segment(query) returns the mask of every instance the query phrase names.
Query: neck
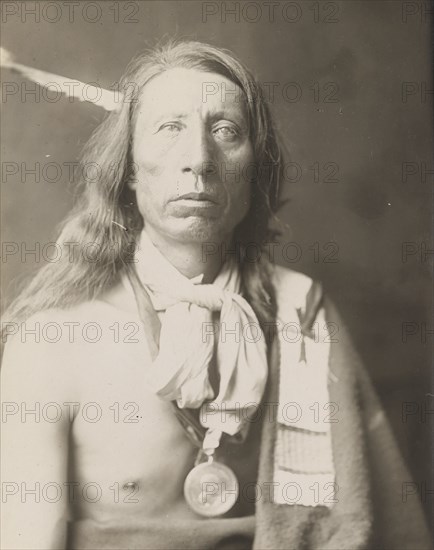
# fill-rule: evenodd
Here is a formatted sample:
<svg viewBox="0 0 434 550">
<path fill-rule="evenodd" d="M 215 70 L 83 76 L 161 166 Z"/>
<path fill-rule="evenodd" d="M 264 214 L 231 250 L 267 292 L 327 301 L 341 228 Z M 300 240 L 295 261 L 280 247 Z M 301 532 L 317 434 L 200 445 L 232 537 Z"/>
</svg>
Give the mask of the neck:
<svg viewBox="0 0 434 550">
<path fill-rule="evenodd" d="M 150 226 L 146 226 L 146 231 L 155 246 L 178 271 L 186 277 L 191 279 L 199 275 L 204 274 L 203 283 L 208 284 L 213 282 L 220 270 L 224 259 L 222 254 L 218 251 L 224 250 L 224 244 L 227 247 L 231 240 L 230 236 L 217 241 L 204 243 L 200 242 L 184 242 L 175 240 L 156 232 Z"/>
</svg>

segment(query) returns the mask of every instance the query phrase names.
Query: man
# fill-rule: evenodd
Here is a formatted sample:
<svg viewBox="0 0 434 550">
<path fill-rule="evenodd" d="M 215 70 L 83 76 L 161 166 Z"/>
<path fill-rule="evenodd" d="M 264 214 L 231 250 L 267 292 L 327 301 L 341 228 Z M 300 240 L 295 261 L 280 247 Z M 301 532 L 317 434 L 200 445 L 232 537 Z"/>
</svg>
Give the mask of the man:
<svg viewBox="0 0 434 550">
<path fill-rule="evenodd" d="M 5 499 L 3 544 L 5 548 L 335 548 L 429 548 L 429 541 L 419 505 L 400 502 L 401 487 L 409 478 L 367 377 L 348 343 L 343 325 L 316 285 L 306 277 L 271 265 L 263 252 L 272 238 L 268 224 L 277 208 L 282 162 L 270 115 L 252 76 L 230 53 L 202 43 L 180 42 L 156 50 L 132 62 L 124 79 L 125 88 L 133 82 L 135 94 L 103 123 L 89 142 L 83 162 L 98 161 L 105 178 L 85 186 L 81 201 L 65 224 L 57 243 L 70 252 L 70 243 L 80 243 L 59 262 L 43 268 L 4 318 L 22 326 L 6 345 L 3 369 L 3 399 L 11 406 L 3 426 Z M 23 327 L 44 335 L 32 341 L 21 336 Z M 84 252 L 92 242 L 99 255 L 92 263 Z M 254 242 L 261 254 L 249 261 L 247 249 Z M 35 417 L 26 415 L 33 406 Z"/>
</svg>

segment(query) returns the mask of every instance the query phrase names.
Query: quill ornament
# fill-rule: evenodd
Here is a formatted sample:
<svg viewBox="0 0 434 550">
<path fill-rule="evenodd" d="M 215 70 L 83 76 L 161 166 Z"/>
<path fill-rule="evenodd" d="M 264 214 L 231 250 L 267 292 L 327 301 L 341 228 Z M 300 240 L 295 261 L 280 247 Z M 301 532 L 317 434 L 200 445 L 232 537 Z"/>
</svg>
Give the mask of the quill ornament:
<svg viewBox="0 0 434 550">
<path fill-rule="evenodd" d="M 82 101 L 86 101 L 94 104 L 108 111 L 114 111 L 119 110 L 123 100 L 123 94 L 102 88 L 91 84 L 87 84 L 77 80 L 33 68 L 16 62 L 9 51 L 1 46 L 0 51 L 1 67 L 17 72 L 28 79 L 47 89 L 61 93 L 68 97 Z"/>
</svg>

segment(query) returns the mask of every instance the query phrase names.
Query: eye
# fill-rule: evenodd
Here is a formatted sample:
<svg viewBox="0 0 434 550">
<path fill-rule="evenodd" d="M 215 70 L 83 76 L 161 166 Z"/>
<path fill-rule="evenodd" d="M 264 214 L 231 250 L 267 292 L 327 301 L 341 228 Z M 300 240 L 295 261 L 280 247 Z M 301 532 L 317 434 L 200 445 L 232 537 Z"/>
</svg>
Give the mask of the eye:
<svg viewBox="0 0 434 550">
<path fill-rule="evenodd" d="M 169 122 L 164 124 L 159 127 L 158 132 L 162 132 L 163 131 L 167 133 L 168 134 L 175 134 L 179 132 L 181 128 L 180 124 L 173 122 Z"/>
<path fill-rule="evenodd" d="M 239 133 L 235 127 L 227 125 L 223 126 L 221 126 L 215 129 L 213 132 L 219 139 L 223 141 L 230 142 L 234 141 L 239 137 Z"/>
</svg>

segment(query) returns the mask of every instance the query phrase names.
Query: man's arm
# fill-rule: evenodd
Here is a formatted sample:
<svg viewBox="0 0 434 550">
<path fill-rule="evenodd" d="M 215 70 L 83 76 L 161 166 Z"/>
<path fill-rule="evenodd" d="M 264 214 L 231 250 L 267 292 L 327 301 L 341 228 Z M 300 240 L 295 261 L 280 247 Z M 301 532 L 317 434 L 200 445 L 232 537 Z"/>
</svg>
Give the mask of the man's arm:
<svg viewBox="0 0 434 550">
<path fill-rule="evenodd" d="M 18 336 L 6 345 L 2 369 L 2 455 L 1 459 L 2 479 L 2 534 L 1 547 L 9 549 L 56 550 L 65 548 L 68 498 L 67 484 L 68 440 L 70 422 L 63 403 L 67 401 L 68 373 L 58 345 L 31 341 L 22 344 Z M 59 409 L 62 413 L 59 419 Z"/>
</svg>

